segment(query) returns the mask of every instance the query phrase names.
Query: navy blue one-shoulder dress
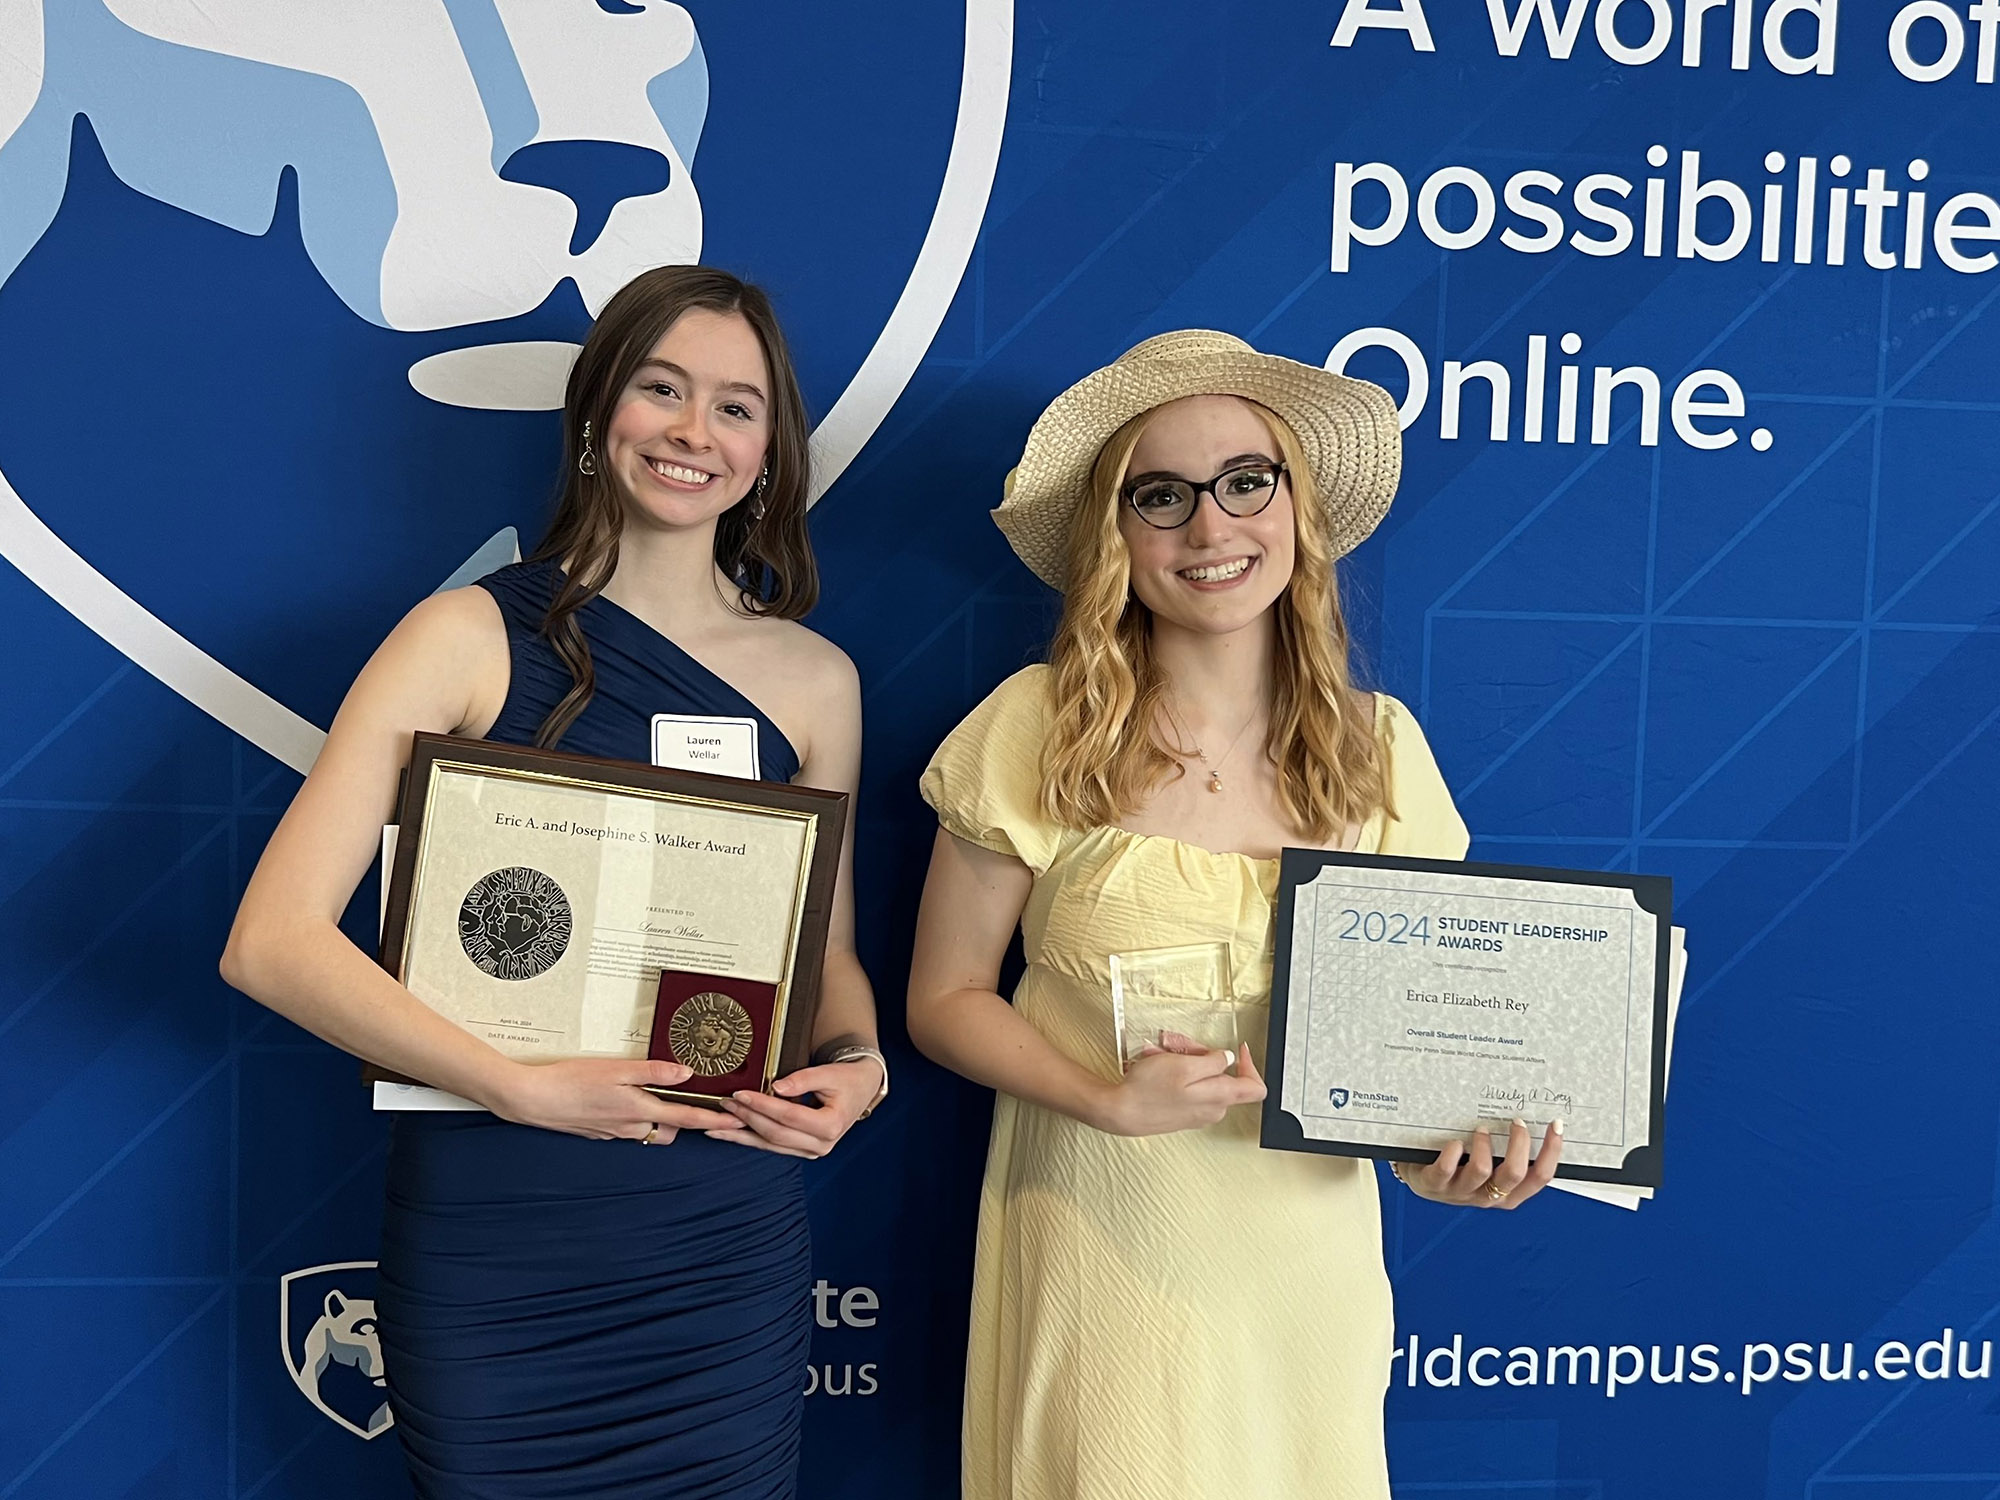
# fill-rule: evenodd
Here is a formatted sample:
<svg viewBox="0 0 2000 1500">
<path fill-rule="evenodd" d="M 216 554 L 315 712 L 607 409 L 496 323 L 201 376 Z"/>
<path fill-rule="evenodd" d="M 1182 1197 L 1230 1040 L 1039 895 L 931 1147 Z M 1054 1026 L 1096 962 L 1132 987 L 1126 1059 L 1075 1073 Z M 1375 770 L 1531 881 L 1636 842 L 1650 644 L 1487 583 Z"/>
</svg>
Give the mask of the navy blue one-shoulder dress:
<svg viewBox="0 0 2000 1500">
<path fill-rule="evenodd" d="M 798 1160 L 684 1133 L 666 1148 L 577 1137 L 508 1123 L 485 1113 L 410 1113 L 396 1119 L 390 1157 L 378 1303 L 390 1401 L 418 1495 L 425 1500 L 525 1500 L 529 1497 L 725 1497 L 752 1500 L 793 1496 L 810 1329 L 808 1229 Z M 643 761 L 650 757 L 650 717 L 660 711 L 756 718 L 765 776 L 788 781 L 799 765 L 795 749 L 752 702 L 630 613 L 600 597 L 578 612 L 596 666 L 596 694 L 562 740 L 564 750 Z M 552 562 L 506 567 L 481 581 L 507 620 L 513 676 L 491 740 L 527 744 L 572 680 L 538 630 L 560 575 Z"/>
</svg>

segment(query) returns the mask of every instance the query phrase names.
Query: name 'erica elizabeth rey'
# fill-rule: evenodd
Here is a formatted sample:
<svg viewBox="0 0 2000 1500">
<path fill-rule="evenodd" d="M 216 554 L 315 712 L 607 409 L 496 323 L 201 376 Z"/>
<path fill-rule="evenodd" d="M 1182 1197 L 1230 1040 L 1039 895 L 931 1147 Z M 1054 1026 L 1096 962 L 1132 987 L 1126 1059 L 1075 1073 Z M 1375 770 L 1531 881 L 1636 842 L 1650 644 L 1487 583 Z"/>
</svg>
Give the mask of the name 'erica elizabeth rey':
<svg viewBox="0 0 2000 1500">
<path fill-rule="evenodd" d="M 1533 1002 L 1499 994 L 1466 994 L 1449 990 L 1434 992 L 1406 988 L 1406 1002 L 1454 1007 L 1485 1009 L 1521 1013 L 1525 1013 L 1531 1009 Z"/>
</svg>

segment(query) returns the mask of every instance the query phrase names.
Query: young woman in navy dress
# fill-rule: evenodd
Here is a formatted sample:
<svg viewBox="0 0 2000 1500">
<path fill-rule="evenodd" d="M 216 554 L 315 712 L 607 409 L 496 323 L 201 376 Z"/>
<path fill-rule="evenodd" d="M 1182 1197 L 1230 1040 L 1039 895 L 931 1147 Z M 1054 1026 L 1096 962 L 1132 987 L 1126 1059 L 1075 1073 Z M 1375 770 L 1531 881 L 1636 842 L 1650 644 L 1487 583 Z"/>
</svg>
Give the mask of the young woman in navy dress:
<svg viewBox="0 0 2000 1500">
<path fill-rule="evenodd" d="M 572 371 L 565 404 L 566 481 L 552 530 L 531 559 L 419 604 L 373 656 L 346 698 L 320 756 L 252 876 L 222 961 L 227 980 L 340 1048 L 479 1103 L 486 1113 L 406 1113 L 394 1123 L 378 1304 L 391 1403 L 417 1492 L 428 1500 L 606 1496 L 785 1497 L 793 1494 L 809 1334 L 809 1243 L 798 1159 L 821 1156 L 887 1091 L 870 990 L 852 947 L 851 852 L 844 849 L 812 1066 L 714 1112 L 662 1100 L 639 1085 L 680 1083 L 689 1070 L 659 1061 L 514 1062 L 427 1008 L 339 932 L 338 919 L 373 859 L 415 731 L 428 730 L 646 761 L 655 712 L 754 718 L 765 778 L 853 792 L 859 777 L 858 678 L 844 653 L 798 623 L 818 594 L 806 527 L 808 427 L 792 366 L 768 301 L 759 290 L 709 267 L 666 267 L 641 275 L 606 306 Z"/>
</svg>

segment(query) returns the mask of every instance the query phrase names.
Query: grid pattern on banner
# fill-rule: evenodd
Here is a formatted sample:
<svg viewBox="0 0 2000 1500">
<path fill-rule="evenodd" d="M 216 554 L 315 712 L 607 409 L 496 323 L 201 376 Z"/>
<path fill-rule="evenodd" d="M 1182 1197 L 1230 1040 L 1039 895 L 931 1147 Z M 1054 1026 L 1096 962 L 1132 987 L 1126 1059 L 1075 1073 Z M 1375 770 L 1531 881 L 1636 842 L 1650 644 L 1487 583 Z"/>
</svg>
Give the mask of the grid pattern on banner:
<svg viewBox="0 0 2000 1500">
<path fill-rule="evenodd" d="M 355 1110 L 352 1064 L 222 986 L 214 967 L 230 900 L 297 781 L 94 641 L 6 685 L 27 706 L 72 693 L 69 711 L 43 717 L 0 774 L 0 819 L 11 855 L 5 903 L 16 940 L 0 1030 L 16 1079 L 0 1119 L 12 1172 L 0 1222 L 0 1317 L 17 1326 L 59 1331 L 66 1357 L 45 1361 L 43 1379 L 10 1384 L 11 1435 L 0 1448 L 0 1495 L 149 1494 L 284 1495 L 304 1458 L 366 1493 L 393 1493 L 400 1482 L 392 1443 L 370 1453 L 307 1404 L 286 1378 L 278 1346 L 278 1279 L 333 1243 L 371 1256 L 381 1160 L 380 1126 Z M 18 637 L 52 639 L 75 630 L 53 605 L 11 574 L 0 592 L 0 613 Z M 189 1431 L 214 1431 L 215 1443 L 186 1443 Z"/>
<path fill-rule="evenodd" d="M 1873 882 L 1910 880 L 1913 837 L 1940 853 L 1952 836 L 1925 796 L 1992 765 L 2000 713 L 1990 692 L 2000 628 L 2000 495 L 1988 463 L 1964 461 L 2000 410 L 1988 336 L 2000 288 L 1966 296 L 1939 276 L 1870 276 L 1872 306 L 1855 322 L 1874 356 L 1851 387 L 1749 389 L 1750 412 L 1770 412 L 1780 440 L 1765 454 L 1634 453 L 1630 418 L 1605 449 L 1572 449 L 1544 465 L 1542 486 L 1509 494 L 1497 519 L 1476 462 L 1446 481 L 1419 521 L 1389 543 L 1390 641 L 1411 642 L 1421 710 L 1474 834 L 1475 855 L 1670 875 L 1696 951 L 1682 1027 L 1700 1055 L 1704 1007 L 1786 982 L 1839 994 L 1849 976 L 1820 970 L 1819 939 Z M 1808 1386 L 1775 1427 L 1772 1494 L 1916 1493 L 1916 1485 L 2000 1496 L 2000 1473 L 1977 1457 L 1997 1427 L 1989 1391 Z M 1887 1298 L 1874 1336 L 1991 1335 L 2000 1324 L 2000 1219 L 1987 1210 L 1973 1235 L 1914 1285 Z M 1684 370 L 1727 360 L 1783 334 L 1792 271 L 1753 288 L 1710 341 L 1684 356 Z M 1397 1204 L 1390 1229 L 1405 1276 L 1472 1227 Z M 1480 533 L 1449 567 L 1425 551 L 1445 525 Z M 1642 497 L 1643 524 L 1620 529 L 1605 502 Z M 1444 270 L 1435 283 L 1438 328 L 1454 327 Z M 1490 325 L 1452 355 L 1479 358 L 1500 328 Z M 1926 1449 L 1902 1434 L 1942 1423 L 1949 1435 Z M 1643 303 L 1625 316 L 1658 338 L 1657 310 Z"/>
<path fill-rule="evenodd" d="M 2000 507 L 2000 488 L 1971 497 L 1961 524 L 1892 574 L 1876 552 L 1883 521 L 1883 465 L 1894 458 L 1899 417 L 1951 412 L 1957 429 L 2000 413 L 2000 401 L 1941 401 L 1908 394 L 1933 364 L 1981 324 L 2000 292 L 1988 292 L 1954 318 L 1929 349 L 1892 375 L 1894 273 L 1880 276 L 1874 389 L 1866 394 L 1752 391 L 1750 401 L 1832 413 L 1831 432 L 1804 454 L 1784 454 L 1785 478 L 1717 545 L 1669 576 L 1661 559 L 1662 510 L 1689 503 L 1693 474 L 1667 475 L 1667 456 L 1656 448 L 1650 459 L 1645 530 L 1625 560 L 1641 581 L 1642 607 L 1626 611 L 1474 605 L 1467 596 L 1539 526 L 1560 527 L 1550 513 L 1610 455 L 1608 448 L 1582 457 L 1470 566 L 1448 580 L 1423 612 L 1420 694 L 1428 711 L 1438 682 L 1461 683 L 1503 658 L 1494 643 L 1521 627 L 1546 626 L 1534 649 L 1572 656 L 1582 667 L 1554 698 L 1507 725 L 1498 748 L 1485 751 L 1458 783 L 1460 798 L 1476 806 L 1480 793 L 1579 709 L 1602 714 L 1613 687 L 1628 686 L 1631 767 L 1628 827 L 1601 831 L 1480 831 L 1490 846 L 1570 844 L 1603 868 L 1642 869 L 1654 851 L 1768 849 L 1853 854 L 1892 812 L 1866 796 L 1866 730 L 1911 686 L 1906 673 L 1870 674 L 1888 640 L 1930 637 L 1940 643 L 2000 633 L 1978 600 L 1923 587 L 1993 542 L 1988 524 Z M 1665 784 L 1646 764 L 1661 732 L 1648 733 L 1648 712 L 1660 694 L 1654 677 L 1683 669 L 1686 652 L 1730 632 L 1760 632 L 1792 661 L 1790 677 L 1709 759 Z M 1818 743 L 1847 760 L 1845 806 L 1815 820 L 1808 837 L 1724 828 L 1702 796 L 1756 756 L 1761 739 L 1786 740 L 1789 716 L 1812 715 Z M 1774 590 L 1764 568 L 1784 561 L 1756 553 L 1760 533 L 1784 529 L 1783 543 L 1796 546 L 1800 516 L 1819 497 L 1811 482 L 1857 449 L 1866 456 L 1866 548 L 1857 551 L 1847 610 L 1822 597 L 1783 615 L 1761 608 Z M 1687 363 L 1696 368 L 1765 312 L 1791 275 L 1784 272 L 1728 328 Z M 1712 970 L 1690 995 L 1696 999 L 1727 971 Z M 1984 720 L 1953 752 L 1960 753 L 1992 724 Z M 1928 435 L 1920 428 L 1900 434 L 1906 447 Z M 1950 754 L 1925 770 L 1931 775 L 1949 765 Z M 1923 606 L 1950 605 L 1943 618 Z M 1616 435 L 1629 438 L 1635 416 Z"/>
</svg>

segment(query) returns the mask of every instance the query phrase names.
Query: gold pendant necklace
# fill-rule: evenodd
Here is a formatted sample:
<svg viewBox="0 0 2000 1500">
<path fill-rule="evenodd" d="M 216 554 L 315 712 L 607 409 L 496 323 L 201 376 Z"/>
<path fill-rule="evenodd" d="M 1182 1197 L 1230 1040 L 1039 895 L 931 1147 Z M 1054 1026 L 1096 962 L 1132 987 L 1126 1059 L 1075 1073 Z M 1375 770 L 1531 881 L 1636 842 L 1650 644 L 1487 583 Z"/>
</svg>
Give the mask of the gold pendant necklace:
<svg viewBox="0 0 2000 1500">
<path fill-rule="evenodd" d="M 1170 701 L 1168 706 L 1177 727 L 1189 740 L 1194 741 L 1194 752 L 1208 773 L 1207 790 L 1213 794 L 1223 793 L 1224 786 L 1220 773 L 1221 769 L 1259 715 L 1255 710 L 1239 729 L 1219 759 L 1212 764 L 1202 746 L 1186 728 L 1177 709 Z"/>
</svg>

